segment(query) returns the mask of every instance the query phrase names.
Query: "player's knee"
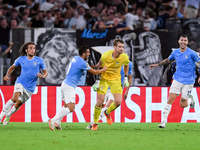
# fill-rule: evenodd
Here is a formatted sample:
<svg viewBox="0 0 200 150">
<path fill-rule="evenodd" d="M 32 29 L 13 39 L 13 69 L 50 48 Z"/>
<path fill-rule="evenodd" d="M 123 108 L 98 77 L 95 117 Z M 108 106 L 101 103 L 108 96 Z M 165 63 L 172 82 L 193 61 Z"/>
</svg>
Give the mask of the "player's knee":
<svg viewBox="0 0 200 150">
<path fill-rule="evenodd" d="M 118 108 L 121 104 L 121 102 L 115 102 L 115 104 Z"/>
<path fill-rule="evenodd" d="M 15 108 L 20 108 L 23 103 L 19 100 L 15 103 Z"/>
<path fill-rule="evenodd" d="M 69 107 L 67 108 L 71 111 L 69 112 L 73 112 L 75 109 L 75 103 L 69 103 L 65 105 L 63 106 L 65 107 Z"/>
<path fill-rule="evenodd" d="M 15 104 L 17 102 L 18 98 L 19 97 L 12 97 L 11 99 Z"/>
<path fill-rule="evenodd" d="M 182 98 L 181 98 L 180 102 L 180 106 L 183 108 L 187 107 L 188 105 L 187 100 Z"/>
</svg>

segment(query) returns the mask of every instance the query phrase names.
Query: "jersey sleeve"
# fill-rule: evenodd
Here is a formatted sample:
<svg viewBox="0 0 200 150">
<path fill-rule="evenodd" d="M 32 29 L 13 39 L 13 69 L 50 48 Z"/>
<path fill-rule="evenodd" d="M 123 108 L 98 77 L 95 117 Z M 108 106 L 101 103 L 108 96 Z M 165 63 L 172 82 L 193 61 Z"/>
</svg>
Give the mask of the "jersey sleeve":
<svg viewBox="0 0 200 150">
<path fill-rule="evenodd" d="M 85 61 L 83 61 L 81 65 L 81 69 L 86 70 L 90 70 L 91 68 L 89 64 Z"/>
<path fill-rule="evenodd" d="M 47 69 L 46 68 L 46 66 L 43 59 L 41 57 L 40 64 L 40 68 L 43 70 Z"/>
<path fill-rule="evenodd" d="M 130 62 L 129 59 L 128 55 L 124 53 L 125 61 L 124 60 L 124 64 L 126 67 L 129 63 Z"/>
<path fill-rule="evenodd" d="M 192 53 L 192 57 L 196 62 L 200 62 L 200 58 L 198 54 L 195 52 Z"/>
<path fill-rule="evenodd" d="M 19 56 L 14 62 L 15 67 L 16 66 L 19 66 L 20 64 L 20 60 L 21 60 Z"/>
<path fill-rule="evenodd" d="M 168 58 L 170 60 L 175 60 L 175 54 L 174 56 L 175 49 L 170 55 Z"/>
<path fill-rule="evenodd" d="M 105 53 L 101 56 L 100 60 L 102 61 L 102 65 L 100 66 L 104 66 L 105 64 L 105 60 L 106 56 Z"/>
<path fill-rule="evenodd" d="M 134 74 L 133 73 L 133 63 L 131 62 L 129 62 L 129 68 L 128 75 Z"/>
</svg>

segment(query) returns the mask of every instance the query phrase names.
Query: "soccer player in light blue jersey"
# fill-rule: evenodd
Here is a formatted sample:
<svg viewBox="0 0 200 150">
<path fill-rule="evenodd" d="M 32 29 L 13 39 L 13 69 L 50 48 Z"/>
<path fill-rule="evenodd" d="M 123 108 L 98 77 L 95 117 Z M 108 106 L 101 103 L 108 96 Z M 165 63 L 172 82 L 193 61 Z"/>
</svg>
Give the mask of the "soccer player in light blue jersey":
<svg viewBox="0 0 200 150">
<path fill-rule="evenodd" d="M 53 118 L 48 120 L 49 125 L 50 129 L 54 131 L 54 127 L 55 128 L 59 130 L 62 130 L 61 125 L 61 121 L 63 118 L 65 116 L 70 113 L 74 111 L 75 107 L 75 89 L 81 77 L 84 70 L 86 70 L 94 75 L 99 74 L 106 71 L 107 70 L 107 66 L 103 67 L 103 69 L 95 70 L 89 66 L 89 65 L 86 61 L 88 58 L 90 54 L 90 51 L 88 47 L 83 45 L 79 49 L 79 56 L 76 56 L 72 59 L 68 69 L 66 77 L 61 86 L 61 90 L 62 100 L 65 102 L 63 107 L 61 109 Z"/>
<path fill-rule="evenodd" d="M 0 115 L 0 121 L 2 120 L 5 115 L 7 115 L 6 116 L 3 122 L 3 125 L 7 125 L 9 122 L 11 115 L 17 111 L 23 103 L 25 103 L 32 95 L 36 87 L 36 85 L 38 77 L 43 78 L 47 77 L 46 65 L 44 63 L 43 59 L 39 57 L 35 56 L 36 51 L 35 48 L 35 44 L 32 42 L 28 42 L 24 44 L 23 44 L 19 50 L 19 52 L 20 56 L 16 59 L 13 65 L 9 67 L 9 68 L 6 75 L 4 76 L 4 80 L 7 81 L 10 79 L 9 77 L 15 69 L 17 66 L 21 66 L 21 73 L 19 77 L 18 76 L 14 86 L 14 88 L 13 97 L 6 103 Z M 42 73 L 39 72 L 42 70 Z M 15 104 L 13 107 L 11 106 Z"/>
<path fill-rule="evenodd" d="M 104 103 L 105 107 L 101 109 L 101 114 L 100 112 L 99 120 L 100 120 L 105 117 L 104 111 L 114 102 L 114 97 L 110 90 L 110 87 L 107 91 L 107 92 L 104 99 Z M 126 90 L 123 96 L 123 99 L 126 100 L 129 90 L 130 87 L 132 82 L 133 68 L 133 63 L 131 62 L 129 62 L 128 79 L 129 85 L 130 86 L 126 87 Z M 121 77 L 121 81 L 123 87 L 124 81 L 124 66 L 121 67 L 121 73 L 120 71 Z M 91 129 L 93 124 L 93 120 L 86 128 L 87 129 Z"/>
<path fill-rule="evenodd" d="M 187 36 L 183 34 L 184 35 L 181 35 L 178 42 L 180 48 L 173 51 L 168 58 L 156 64 L 154 64 L 150 65 L 150 69 L 151 68 L 161 65 L 167 64 L 175 60 L 176 60 L 177 65 L 176 67 L 176 71 L 173 76 L 173 81 L 169 91 L 169 96 L 166 104 L 163 111 L 163 120 L 160 125 L 159 123 L 159 128 L 165 128 L 166 126 L 168 116 L 171 110 L 172 104 L 178 95 L 181 94 L 180 105 L 183 108 L 187 107 L 189 104 L 191 108 L 194 108 L 195 103 L 191 95 L 191 92 L 193 88 L 195 81 L 195 72 L 196 66 L 195 62 L 196 62 L 200 63 L 200 59 L 197 53 L 193 50 L 187 47 L 188 41 L 188 40 Z M 200 81 L 200 78 L 197 80 Z"/>
</svg>

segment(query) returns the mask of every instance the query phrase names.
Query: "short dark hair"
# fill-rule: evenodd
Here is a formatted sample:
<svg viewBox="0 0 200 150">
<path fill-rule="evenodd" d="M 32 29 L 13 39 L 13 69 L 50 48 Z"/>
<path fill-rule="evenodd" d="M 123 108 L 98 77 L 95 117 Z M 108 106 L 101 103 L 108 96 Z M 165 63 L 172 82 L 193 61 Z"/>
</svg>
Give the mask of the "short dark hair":
<svg viewBox="0 0 200 150">
<path fill-rule="evenodd" d="M 181 34 L 180 38 L 183 37 L 188 38 L 186 34 Z"/>
<path fill-rule="evenodd" d="M 114 46 L 117 46 L 118 43 L 120 43 L 124 44 L 123 40 L 119 39 L 115 39 L 113 43 Z"/>
<path fill-rule="evenodd" d="M 87 52 L 85 51 L 90 48 L 89 47 L 85 45 L 83 45 L 79 47 L 79 56 L 80 56 L 84 55 L 82 54 Z"/>
</svg>

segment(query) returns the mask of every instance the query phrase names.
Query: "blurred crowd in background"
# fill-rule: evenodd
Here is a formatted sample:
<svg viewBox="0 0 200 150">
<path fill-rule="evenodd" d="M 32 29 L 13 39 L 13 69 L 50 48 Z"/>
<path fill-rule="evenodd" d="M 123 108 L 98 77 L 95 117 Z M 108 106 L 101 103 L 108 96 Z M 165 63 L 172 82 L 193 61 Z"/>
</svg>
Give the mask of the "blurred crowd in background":
<svg viewBox="0 0 200 150">
<path fill-rule="evenodd" d="M 6 51 L 14 43 L 10 43 L 10 35 L 11 29 L 16 28 L 64 28 L 72 30 L 82 30 L 86 28 L 91 29 L 114 29 L 118 32 L 125 30 L 134 30 L 139 29 L 148 30 L 156 30 L 165 29 L 165 25 L 166 19 L 174 18 L 181 19 L 187 19 L 198 18 L 200 15 L 199 10 L 199 6 L 200 0 L 0 0 L 0 52 L 2 53 Z M 0 56 L 3 57 L 4 55 Z"/>
</svg>

